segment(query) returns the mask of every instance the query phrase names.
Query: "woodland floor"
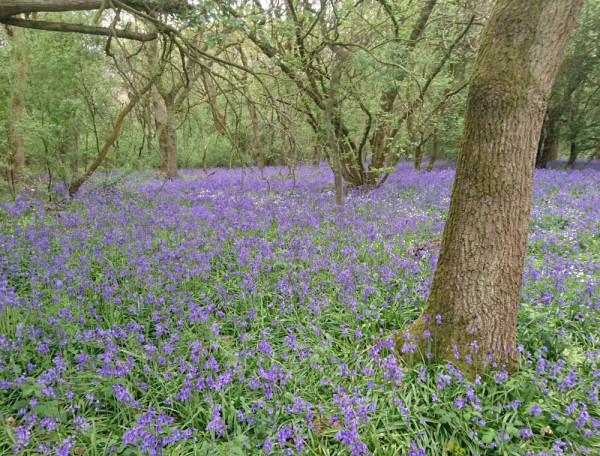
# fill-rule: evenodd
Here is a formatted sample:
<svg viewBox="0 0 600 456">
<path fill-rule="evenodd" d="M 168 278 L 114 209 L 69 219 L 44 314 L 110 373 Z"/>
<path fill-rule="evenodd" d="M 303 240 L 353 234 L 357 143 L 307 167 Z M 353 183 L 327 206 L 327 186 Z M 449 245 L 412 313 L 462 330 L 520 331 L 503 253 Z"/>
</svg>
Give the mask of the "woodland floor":
<svg viewBox="0 0 600 456">
<path fill-rule="evenodd" d="M 235 455 L 258 454 L 358 455 L 558 455 L 597 454 L 600 443 L 600 170 L 544 170 L 536 173 L 529 246 L 524 274 L 518 333 L 521 369 L 510 377 L 501 367 L 470 382 L 451 365 L 402 364 L 393 356 L 391 335 L 417 317 L 426 297 L 439 246 L 427 244 L 441 234 L 454 172 L 448 168 L 426 173 L 409 172 L 408 165 L 393 174 L 382 188 L 368 193 L 348 190 L 343 211 L 334 206 L 329 169 L 302 167 L 293 178 L 280 169 L 267 169 L 270 185 L 248 172 L 220 170 L 209 177 L 201 171 L 183 171 L 181 179 L 170 182 L 148 174 L 102 176 L 85 186 L 75 200 L 63 207 L 48 210 L 46 203 L 24 196 L 0 207 L 0 453 L 70 455 Z"/>
</svg>

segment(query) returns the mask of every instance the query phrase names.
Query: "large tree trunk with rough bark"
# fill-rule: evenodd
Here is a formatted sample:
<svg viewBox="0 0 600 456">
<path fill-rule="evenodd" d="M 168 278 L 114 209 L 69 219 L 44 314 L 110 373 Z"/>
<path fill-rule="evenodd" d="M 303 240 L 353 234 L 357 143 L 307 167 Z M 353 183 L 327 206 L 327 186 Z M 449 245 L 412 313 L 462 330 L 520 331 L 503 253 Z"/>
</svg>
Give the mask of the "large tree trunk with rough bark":
<svg viewBox="0 0 600 456">
<path fill-rule="evenodd" d="M 27 54 L 25 44 L 25 37 L 23 28 L 16 27 L 10 29 L 10 34 L 14 51 L 13 54 L 16 67 L 15 73 L 10 77 L 11 101 L 11 120 L 9 126 L 9 136 L 11 153 L 10 156 L 10 164 L 11 184 L 13 187 L 22 180 L 25 166 L 24 139 L 24 127 L 23 127 L 25 107 L 25 100 L 27 69 Z"/>
<path fill-rule="evenodd" d="M 423 313 L 408 329 L 423 350 L 429 349 L 435 358 L 454 362 L 470 373 L 487 368 L 493 360 L 514 367 L 517 359 L 516 340 L 517 315 L 528 232 L 536 150 L 549 94 L 567 42 L 584 0 L 497 0 L 484 33 L 471 78 L 463 133 L 449 211 L 443 234 L 440 253 L 429 295 Z M 397 349 L 402 349 L 404 341 L 400 336 L 397 341 Z"/>
</svg>

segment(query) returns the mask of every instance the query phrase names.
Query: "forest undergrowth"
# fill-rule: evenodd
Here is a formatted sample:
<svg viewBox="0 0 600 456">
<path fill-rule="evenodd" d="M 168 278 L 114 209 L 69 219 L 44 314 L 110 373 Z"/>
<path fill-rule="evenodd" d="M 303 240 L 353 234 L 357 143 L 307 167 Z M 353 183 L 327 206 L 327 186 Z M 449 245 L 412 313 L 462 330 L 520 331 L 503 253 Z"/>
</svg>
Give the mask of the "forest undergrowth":
<svg viewBox="0 0 600 456">
<path fill-rule="evenodd" d="M 84 186 L 74 201 L 55 207 L 26 194 L 0 207 L 0 453 L 26 455 L 292 455 L 562 455 L 597 454 L 600 443 L 600 296 L 600 170 L 536 172 L 530 233 L 519 313 L 518 336 L 521 369 L 511 375 L 501 366 L 470 381 L 453 364 L 435 365 L 419 352 L 409 355 L 424 362 L 407 365 L 394 354 L 392 335 L 417 318 L 425 301 L 439 247 L 433 240 L 441 235 L 454 172 L 451 168 L 416 174 L 405 167 L 394 173 L 382 188 L 368 192 L 348 189 L 344 209 L 334 206 L 329 169 L 300 167 L 293 176 L 273 167 L 265 170 L 268 181 L 246 171 L 184 171 L 180 180 L 168 181 L 146 174 L 99 177 Z M 409 336 L 404 351 L 415 351 Z"/>
</svg>

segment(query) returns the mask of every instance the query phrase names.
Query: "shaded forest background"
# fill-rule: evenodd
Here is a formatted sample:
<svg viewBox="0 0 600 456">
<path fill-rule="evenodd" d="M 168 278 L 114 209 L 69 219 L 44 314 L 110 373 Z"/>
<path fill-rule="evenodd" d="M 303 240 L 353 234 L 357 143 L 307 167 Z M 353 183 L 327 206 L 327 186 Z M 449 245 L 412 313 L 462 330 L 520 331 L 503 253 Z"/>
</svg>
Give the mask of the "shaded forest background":
<svg viewBox="0 0 600 456">
<path fill-rule="evenodd" d="M 120 115 L 125 113 L 120 132 L 108 149 L 99 169 L 105 172 L 153 168 L 174 179 L 180 168 L 250 167 L 259 174 L 266 165 L 281 165 L 293 171 L 297 164 L 327 161 L 338 176 L 351 186 L 381 186 L 398 160 L 413 160 L 415 170 L 429 170 L 437 158 L 456 159 L 470 71 L 491 4 L 485 0 L 453 1 L 421 1 L 311 2 L 289 0 L 251 3 L 204 2 L 195 9 L 167 10 L 157 1 L 141 15 L 118 1 L 115 9 L 60 13 L 38 13 L 25 20 L 111 26 L 115 36 L 49 32 L 4 25 L 0 35 L 0 92 L 0 168 L 3 188 L 14 194 L 21 186 L 30 187 L 49 182 L 68 186 L 101 155 Z M 587 1 L 571 40 L 552 93 L 542 131 L 536 164 L 539 168 L 562 156 L 571 166 L 600 156 L 600 73 L 597 44 L 600 4 Z M 133 39 L 117 38 L 117 29 L 135 35 Z M 155 40 L 146 39 L 159 28 L 161 32 Z"/>
</svg>

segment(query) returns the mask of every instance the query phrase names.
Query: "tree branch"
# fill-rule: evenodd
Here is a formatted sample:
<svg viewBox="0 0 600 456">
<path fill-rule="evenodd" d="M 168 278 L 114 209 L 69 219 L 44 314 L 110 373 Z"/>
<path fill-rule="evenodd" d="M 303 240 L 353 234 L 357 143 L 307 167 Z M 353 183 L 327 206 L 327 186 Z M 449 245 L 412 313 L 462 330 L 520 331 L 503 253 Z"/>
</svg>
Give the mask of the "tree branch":
<svg viewBox="0 0 600 456">
<path fill-rule="evenodd" d="M 89 10 L 101 9 L 104 0 L 2 0 L 0 3 L 0 18 L 21 14 L 41 12 L 59 12 Z M 186 0 L 172 0 L 161 5 L 160 10 L 164 12 L 175 12 L 190 6 Z M 141 2 L 126 0 L 127 3 L 139 7 Z"/>
<path fill-rule="evenodd" d="M 115 29 L 77 24 L 28 20 L 10 17 L 0 17 L 0 22 L 10 26 L 49 31 L 56 32 L 78 33 L 111 37 L 114 36 L 126 39 L 140 41 L 151 41 L 157 38 L 157 33 L 149 34 L 140 33 L 132 31 Z"/>
</svg>

